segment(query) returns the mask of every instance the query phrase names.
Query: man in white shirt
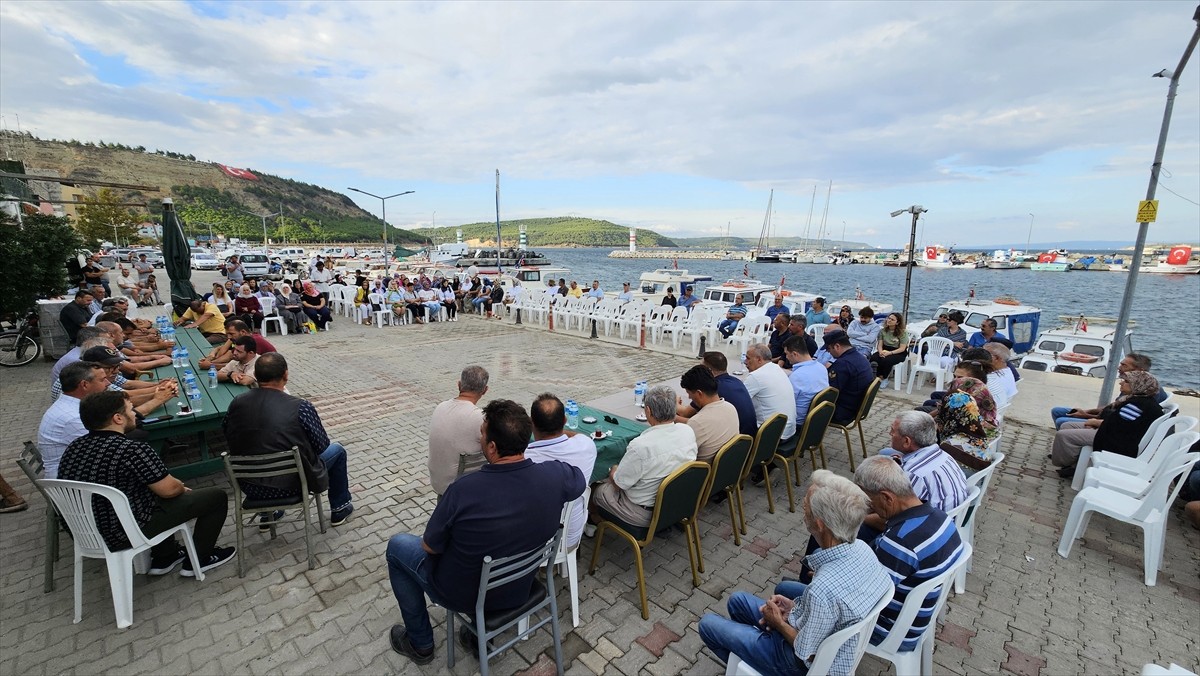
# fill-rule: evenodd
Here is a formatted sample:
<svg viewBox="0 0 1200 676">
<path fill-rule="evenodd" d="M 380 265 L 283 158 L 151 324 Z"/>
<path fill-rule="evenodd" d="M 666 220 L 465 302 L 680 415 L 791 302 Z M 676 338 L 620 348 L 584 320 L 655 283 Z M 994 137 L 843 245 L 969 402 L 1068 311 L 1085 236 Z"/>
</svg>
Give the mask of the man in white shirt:
<svg viewBox="0 0 1200 676">
<path fill-rule="evenodd" d="M 325 265 L 324 261 L 318 260 L 315 265 L 310 275 L 309 279 L 317 290 L 328 302 L 329 284 L 333 277 L 332 273 Z"/>
<path fill-rule="evenodd" d="M 746 363 L 749 373 L 744 382 L 752 400 L 759 427 L 771 416 L 777 413 L 783 414 L 788 418 L 780 440 L 790 440 L 794 435 L 796 428 L 796 406 L 795 395 L 787 374 L 778 365 L 771 361 L 770 350 L 766 344 L 755 344 L 747 348 Z"/>
<path fill-rule="evenodd" d="M 992 371 L 988 374 L 987 386 L 998 408 L 1005 406 L 1017 393 L 1016 383 L 1007 361 L 1011 355 L 1010 349 L 998 342 L 989 342 L 984 344 L 983 349 L 990 353 Z"/>
<path fill-rule="evenodd" d="M 477 404 L 488 389 L 489 373 L 480 366 L 469 366 L 464 368 L 457 383 L 458 397 L 442 402 L 434 409 L 429 428 L 429 456 L 427 465 L 431 484 L 436 494 L 440 497 L 457 477 L 457 472 L 460 454 L 475 459 L 482 456 L 481 443 L 481 428 L 484 416 Z"/>
<path fill-rule="evenodd" d="M 694 431 L 686 425 L 674 422 L 677 396 L 673 388 L 661 385 L 651 388 L 644 396 L 644 411 L 650 426 L 628 444 L 626 452 L 619 464 L 612 467 L 607 480 L 596 487 L 591 500 L 589 519 L 595 523 L 608 519 L 614 519 L 636 527 L 649 526 L 659 487 L 665 478 L 681 466 L 696 459 L 697 447 Z"/>
<path fill-rule="evenodd" d="M 680 384 L 694 405 L 698 407 L 698 411 L 686 420 L 696 436 L 697 448 L 697 459 L 711 464 L 719 450 L 731 439 L 739 434 L 739 420 L 736 408 L 730 403 L 720 398 L 716 379 L 706 365 L 696 365 L 681 377 Z"/>
<path fill-rule="evenodd" d="M 554 395 L 546 393 L 537 397 L 530 408 L 530 415 L 533 425 L 533 441 L 527 447 L 524 457 L 536 463 L 556 460 L 572 465 L 581 471 L 586 481 L 590 482 L 597 455 L 597 451 L 594 441 L 586 434 L 564 433 L 566 420 L 564 403 Z M 575 547 L 580 541 L 586 521 L 586 494 L 574 501 L 563 543 L 564 550 Z"/>
<path fill-rule="evenodd" d="M 626 281 L 623 285 L 623 291 L 616 297 L 623 303 L 631 302 L 634 298 L 630 283 Z"/>
<path fill-rule="evenodd" d="M 45 467 L 45 478 L 53 479 L 57 478 L 58 465 L 65 450 L 74 440 L 89 433 L 79 417 L 79 405 L 82 398 L 91 393 L 104 391 L 108 387 L 110 380 L 101 366 L 95 363 L 78 361 L 65 366 L 60 373 L 59 377 L 63 392 L 43 415 L 38 431 L 38 446 Z"/>
</svg>

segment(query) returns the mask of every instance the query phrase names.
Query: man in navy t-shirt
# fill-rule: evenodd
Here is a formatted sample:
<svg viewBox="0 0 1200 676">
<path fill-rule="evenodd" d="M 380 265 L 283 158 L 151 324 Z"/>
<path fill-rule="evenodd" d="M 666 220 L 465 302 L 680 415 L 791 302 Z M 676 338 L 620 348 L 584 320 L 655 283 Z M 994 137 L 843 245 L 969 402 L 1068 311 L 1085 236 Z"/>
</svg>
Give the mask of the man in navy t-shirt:
<svg viewBox="0 0 1200 676">
<path fill-rule="evenodd" d="M 434 657 L 434 637 L 424 596 L 450 610 L 469 612 L 474 611 L 484 556 L 499 558 L 533 550 L 551 539 L 558 528 L 563 505 L 581 496 L 587 483 L 579 469 L 558 461 L 536 463 L 523 457 L 532 432 L 532 422 L 522 406 L 508 400 L 494 400 L 484 408 L 481 448 L 488 462 L 479 471 L 456 479 L 446 490 L 430 518 L 423 537 L 405 533 L 393 536 L 387 545 L 387 564 L 392 588 L 404 621 L 390 629 L 392 649 L 419 664 L 428 664 Z M 530 597 L 533 575 L 489 591 L 486 608 L 491 612 L 519 606 Z"/>
</svg>

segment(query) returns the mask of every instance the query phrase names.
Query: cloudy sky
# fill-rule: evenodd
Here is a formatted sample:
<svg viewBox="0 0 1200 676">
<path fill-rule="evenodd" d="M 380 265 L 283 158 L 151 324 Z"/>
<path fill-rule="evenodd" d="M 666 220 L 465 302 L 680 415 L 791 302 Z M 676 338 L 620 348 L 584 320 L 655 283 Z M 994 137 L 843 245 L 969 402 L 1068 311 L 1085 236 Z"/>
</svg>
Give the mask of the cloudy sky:
<svg viewBox="0 0 1200 676">
<path fill-rule="evenodd" d="M 1150 74 L 1175 66 L 1194 29 L 1194 2 L 1161 2 L 525 3 L 27 2 L 0 2 L 0 114 L 6 127 L 33 131 L 37 136 L 114 141 L 193 154 L 202 159 L 261 170 L 343 191 L 350 185 L 378 194 L 417 191 L 389 202 L 388 221 L 406 227 L 493 219 L 495 171 L 501 171 L 503 218 L 578 214 L 678 235 L 758 234 L 772 187 L 778 234 L 802 236 L 817 187 L 813 232 L 821 219 L 829 180 L 833 185 L 827 220 L 833 236 L 893 247 L 907 240 L 908 222 L 888 213 L 918 202 L 928 208 L 921 241 L 963 245 L 1024 241 L 1033 221 L 1033 241 L 1133 240 L 1137 201 L 1144 196 L 1168 86 Z M 1200 61 L 1197 56 L 1182 77 L 1164 164 L 1159 221 L 1151 229 L 1151 241 L 1196 241 L 1200 236 Z M 359 204 L 378 213 L 378 201 L 363 197 Z"/>
</svg>

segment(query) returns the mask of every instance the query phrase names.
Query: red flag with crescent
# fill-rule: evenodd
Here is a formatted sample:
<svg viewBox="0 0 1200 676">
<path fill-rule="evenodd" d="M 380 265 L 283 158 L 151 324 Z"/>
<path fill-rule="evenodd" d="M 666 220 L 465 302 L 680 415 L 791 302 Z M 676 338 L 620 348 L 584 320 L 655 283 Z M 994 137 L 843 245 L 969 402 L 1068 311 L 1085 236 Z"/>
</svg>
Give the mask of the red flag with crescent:
<svg viewBox="0 0 1200 676">
<path fill-rule="evenodd" d="M 936 247 L 930 246 L 925 248 L 925 256 L 926 260 L 937 260 L 937 251 Z"/>
<path fill-rule="evenodd" d="M 1178 246 L 1171 248 L 1167 257 L 1167 263 L 1173 265 L 1183 265 L 1187 264 L 1191 257 L 1192 249 L 1186 246 Z"/>
<path fill-rule="evenodd" d="M 1057 253 L 1047 252 L 1039 255 L 1037 259 L 1039 263 L 1051 263 L 1055 261 L 1057 257 Z"/>
<path fill-rule="evenodd" d="M 678 261 L 676 257 L 674 260 L 673 258 L 673 269 L 678 269 Z"/>
<path fill-rule="evenodd" d="M 779 288 L 782 289 L 785 285 L 786 276 L 781 276 L 781 279 L 779 283 Z"/>
<path fill-rule="evenodd" d="M 218 163 L 217 166 L 226 174 L 232 177 L 250 180 L 257 181 L 260 179 L 254 174 L 246 169 L 231 167 Z"/>
</svg>

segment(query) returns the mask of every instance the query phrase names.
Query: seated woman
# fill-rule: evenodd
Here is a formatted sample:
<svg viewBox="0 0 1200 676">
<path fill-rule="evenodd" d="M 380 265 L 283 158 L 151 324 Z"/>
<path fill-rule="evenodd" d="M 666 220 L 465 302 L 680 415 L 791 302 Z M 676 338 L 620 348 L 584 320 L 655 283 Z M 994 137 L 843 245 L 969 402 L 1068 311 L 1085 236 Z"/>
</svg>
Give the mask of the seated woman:
<svg viewBox="0 0 1200 676">
<path fill-rule="evenodd" d="M 407 311 L 404 295 L 400 290 L 398 282 L 393 280 L 388 285 L 388 289 L 385 295 L 385 301 L 389 304 L 394 320 L 399 321 L 404 319 Z"/>
<path fill-rule="evenodd" d="M 493 317 L 493 307 L 498 304 L 502 304 L 505 294 L 504 288 L 498 280 L 493 285 L 491 290 L 487 296 L 485 296 L 484 306 L 487 318 Z M 498 311 L 495 315 L 497 319 L 503 319 L 503 313 Z"/>
<path fill-rule="evenodd" d="M 834 321 L 845 330 L 847 329 L 854 320 L 851 308 L 847 305 L 843 305 L 840 310 L 839 315 Z"/>
<path fill-rule="evenodd" d="M 954 371 L 954 378 L 973 378 L 983 383 L 986 390 L 987 377 L 991 369 L 990 361 L 975 359 L 965 359 L 958 362 Z M 935 391 L 931 393 L 930 398 L 923 403 L 919 410 L 924 410 L 932 414 L 934 410 L 950 390 L 945 391 Z M 989 392 L 989 396 L 992 400 L 993 411 L 995 407 L 994 401 Z"/>
<path fill-rule="evenodd" d="M 851 346 L 869 359 L 875 348 L 881 331 L 881 326 L 874 322 L 874 312 L 871 307 L 866 306 L 859 310 L 859 320 L 851 323 L 847 328 L 847 333 L 851 341 Z"/>
<path fill-rule="evenodd" d="M 1058 475 L 1069 480 L 1074 477 L 1075 467 L 1083 445 L 1091 445 L 1094 451 L 1108 451 L 1131 457 L 1136 457 L 1140 440 L 1154 420 L 1163 415 L 1163 410 L 1156 399 L 1159 388 L 1158 381 L 1147 371 L 1131 371 L 1119 375 L 1121 397 L 1102 409 L 1097 417 L 1083 421 L 1064 423 L 1055 436 L 1052 447 L 1051 458 L 1053 464 L 1059 468 Z"/>
<path fill-rule="evenodd" d="M 355 316 L 357 321 L 369 326 L 372 322 L 372 307 L 369 301 L 370 289 L 369 281 L 363 276 L 358 282 L 354 300 L 355 308 Z"/>
<path fill-rule="evenodd" d="M 226 321 L 234 316 L 234 304 L 227 294 L 226 287 L 220 283 L 214 283 L 211 293 L 205 296 L 205 300 L 216 306 L 223 316 Z"/>
<path fill-rule="evenodd" d="M 234 300 L 234 314 L 248 325 L 253 332 L 261 328 L 263 317 L 262 307 L 257 297 L 252 292 L 249 284 L 244 284 L 240 287 L 238 296 Z"/>
<path fill-rule="evenodd" d="M 972 377 L 957 377 L 952 383 L 933 414 L 937 427 L 939 444 L 954 446 L 982 460 L 990 460 L 988 448 L 998 433 L 994 402 L 983 381 Z"/>
<path fill-rule="evenodd" d="M 456 293 L 448 280 L 443 279 L 441 285 L 440 289 L 442 305 L 446 308 L 447 316 L 449 321 L 457 321 L 456 315 L 457 313 L 457 304 Z"/>
<path fill-rule="evenodd" d="M 951 356 L 943 358 L 945 368 L 951 362 L 945 361 L 956 358 L 964 349 L 968 347 L 968 337 L 965 330 L 960 327 L 965 318 L 962 313 L 956 310 L 949 313 L 946 324 L 940 326 L 935 335 L 938 337 L 949 339 L 953 345 L 953 350 Z"/>
<path fill-rule="evenodd" d="M 290 332 L 301 333 L 301 328 L 306 322 L 306 316 L 303 310 L 301 296 L 295 292 L 289 283 L 284 282 L 275 296 L 275 307 L 284 318 Z"/>
<path fill-rule="evenodd" d="M 876 363 L 877 375 L 882 381 L 887 381 L 894 367 L 905 360 L 908 356 L 909 336 L 905 329 L 904 320 L 900 313 L 894 312 L 888 315 L 879 333 L 874 354 L 870 356 L 870 361 Z"/>
<path fill-rule="evenodd" d="M 331 312 L 327 302 L 323 295 L 318 291 L 312 282 L 306 281 L 303 288 L 304 292 L 301 296 L 302 305 L 306 316 L 317 326 L 318 330 L 325 329 L 332 319 Z"/>
<path fill-rule="evenodd" d="M 673 286 L 668 286 L 666 290 L 666 294 L 660 305 L 666 305 L 672 307 L 677 307 L 677 298 L 674 292 Z"/>
</svg>

